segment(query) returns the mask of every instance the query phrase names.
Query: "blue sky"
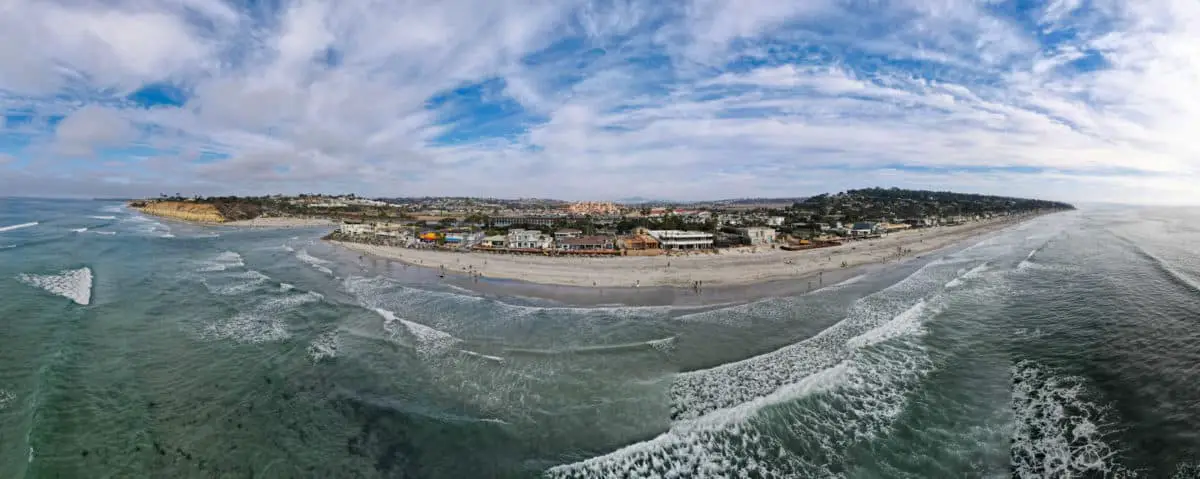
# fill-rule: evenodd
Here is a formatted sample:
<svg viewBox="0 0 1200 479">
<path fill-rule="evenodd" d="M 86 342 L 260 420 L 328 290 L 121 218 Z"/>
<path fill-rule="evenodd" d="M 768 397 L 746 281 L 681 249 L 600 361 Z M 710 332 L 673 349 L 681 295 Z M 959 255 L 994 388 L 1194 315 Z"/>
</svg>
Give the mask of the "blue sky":
<svg viewBox="0 0 1200 479">
<path fill-rule="evenodd" d="M 465 0 L 440 1 L 8 0 L 0 8 L 0 195 L 118 195 L 352 192 L 368 195 L 460 195 L 613 199 L 635 196 L 681 200 L 755 196 L 798 196 L 865 186 L 917 187 L 1089 201 L 1200 204 L 1200 143 L 1192 141 L 1200 118 L 1200 3 L 1178 0 L 957 1 L 953 0 L 693 0 L 689 1 Z"/>
</svg>

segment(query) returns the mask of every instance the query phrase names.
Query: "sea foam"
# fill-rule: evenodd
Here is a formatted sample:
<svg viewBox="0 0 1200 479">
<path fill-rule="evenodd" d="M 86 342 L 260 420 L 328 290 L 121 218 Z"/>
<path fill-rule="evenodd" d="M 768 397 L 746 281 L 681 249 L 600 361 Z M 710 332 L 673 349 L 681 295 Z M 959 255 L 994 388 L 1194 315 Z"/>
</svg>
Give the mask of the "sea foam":
<svg viewBox="0 0 1200 479">
<path fill-rule="evenodd" d="M 296 252 L 295 257 L 299 260 L 309 265 L 315 269 L 329 275 L 333 275 L 332 270 L 324 265 L 331 263 L 329 261 L 312 256 L 305 250 L 303 249 L 298 252 Z"/>
<path fill-rule="evenodd" d="M 85 267 L 79 269 L 67 270 L 55 275 L 22 274 L 18 278 L 21 282 L 40 288 L 57 295 L 65 297 L 81 305 L 86 305 L 90 304 L 93 275 L 90 268 Z"/>
<path fill-rule="evenodd" d="M 1105 441 L 1104 425 L 1107 421 L 1108 409 L 1088 400 L 1089 392 L 1082 378 L 1056 375 L 1029 361 L 1022 361 L 1012 368 L 1012 406 L 1016 419 L 1011 448 L 1013 476 L 1022 478 L 1103 476 L 1108 477 L 1125 477 L 1129 475 L 1114 459 L 1117 451 Z"/>
<path fill-rule="evenodd" d="M 7 226 L 0 227 L 0 232 L 4 232 L 36 226 L 40 224 L 39 222 L 30 222 L 28 223 L 18 224 Z"/>
</svg>

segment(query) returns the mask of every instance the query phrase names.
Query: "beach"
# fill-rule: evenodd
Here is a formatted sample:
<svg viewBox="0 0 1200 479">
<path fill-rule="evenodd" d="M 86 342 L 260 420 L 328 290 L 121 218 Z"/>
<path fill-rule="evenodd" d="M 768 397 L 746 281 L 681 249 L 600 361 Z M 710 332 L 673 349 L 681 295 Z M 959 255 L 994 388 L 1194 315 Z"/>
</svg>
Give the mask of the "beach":
<svg viewBox="0 0 1200 479">
<path fill-rule="evenodd" d="M 769 247 L 742 247 L 709 252 L 655 256 L 575 257 L 500 254 L 477 252 L 470 253 L 371 245 L 346 242 L 331 242 L 347 249 L 416 266 L 444 270 L 449 274 L 477 274 L 485 278 L 518 280 L 535 284 L 602 288 L 655 287 L 726 287 L 814 277 L 858 267 L 916 256 L 996 231 L 1019 222 L 1019 217 L 974 222 L 957 226 L 947 226 L 897 232 L 878 239 L 851 241 L 839 246 L 799 251 L 786 251 Z"/>
<path fill-rule="evenodd" d="M 277 228 L 299 228 L 336 225 L 334 221 L 322 218 L 275 217 L 259 217 L 250 220 L 232 221 L 221 223 L 222 226 L 248 227 Z"/>
</svg>

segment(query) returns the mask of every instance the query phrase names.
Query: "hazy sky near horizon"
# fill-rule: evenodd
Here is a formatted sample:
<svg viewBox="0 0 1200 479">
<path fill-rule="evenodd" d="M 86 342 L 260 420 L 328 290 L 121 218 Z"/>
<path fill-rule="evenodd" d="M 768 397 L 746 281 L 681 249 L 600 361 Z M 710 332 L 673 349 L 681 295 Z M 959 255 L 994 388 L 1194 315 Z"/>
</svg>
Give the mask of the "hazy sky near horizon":
<svg viewBox="0 0 1200 479">
<path fill-rule="evenodd" d="M 954 0 L 692 0 L 688 1 L 478 0 L 438 1 L 0 0 L 0 195 L 118 195 L 352 192 L 368 195 L 536 196 L 569 199 L 669 198 L 681 200 L 754 196 L 799 196 L 866 186 L 929 188 L 1069 200 L 1145 203 L 1200 203 L 1200 99 L 1200 2 L 1193 0 L 958 1 Z"/>
</svg>

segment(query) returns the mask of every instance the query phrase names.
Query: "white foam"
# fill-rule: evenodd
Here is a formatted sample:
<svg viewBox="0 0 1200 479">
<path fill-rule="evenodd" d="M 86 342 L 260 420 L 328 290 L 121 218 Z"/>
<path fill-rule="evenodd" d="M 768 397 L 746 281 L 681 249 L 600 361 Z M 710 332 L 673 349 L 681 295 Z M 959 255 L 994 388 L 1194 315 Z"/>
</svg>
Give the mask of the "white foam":
<svg viewBox="0 0 1200 479">
<path fill-rule="evenodd" d="M 32 286 L 38 287 L 57 295 L 65 297 L 81 305 L 86 305 L 90 304 L 93 275 L 90 268 L 85 267 L 74 270 L 67 270 L 55 275 L 22 274 L 18 278 L 23 282 Z"/>
<path fill-rule="evenodd" d="M 39 222 L 30 222 L 26 223 L 0 227 L 0 232 L 4 232 L 9 231 L 36 226 L 40 224 Z"/>
<path fill-rule="evenodd" d="M 307 350 L 310 359 L 315 363 L 325 359 L 329 359 L 337 357 L 337 353 L 340 345 L 339 337 L 336 331 L 332 331 L 320 335 L 314 339 Z"/>
<path fill-rule="evenodd" d="M 291 336 L 281 319 L 274 315 L 262 314 L 255 312 L 237 313 L 233 318 L 226 321 L 209 324 L 204 331 L 208 337 L 220 339 L 234 340 L 238 342 L 256 344 L 284 340 Z"/>
<path fill-rule="evenodd" d="M 1020 478 L 1073 477 L 1099 473 L 1106 477 L 1124 477 L 1122 469 L 1114 460 L 1117 451 L 1105 442 L 1101 424 L 1106 423 L 1107 409 L 1086 399 L 1087 392 L 1083 378 L 1056 375 L 1046 372 L 1040 366 L 1029 361 L 1022 361 L 1012 368 L 1013 380 L 1012 404 L 1016 422 L 1012 441 L 1013 475 Z"/>
<path fill-rule="evenodd" d="M 0 410 L 3 410 L 7 408 L 15 398 L 13 394 L 5 390 L 0 390 Z"/>
<path fill-rule="evenodd" d="M 944 286 L 947 288 L 955 288 L 962 285 L 964 281 L 978 276 L 988 269 L 990 263 L 984 262 L 979 265 L 969 270 L 957 277 L 953 279 Z"/>
<path fill-rule="evenodd" d="M 254 344 L 284 340 L 291 336 L 281 316 L 298 306 L 318 301 L 324 297 L 311 291 L 301 294 L 292 294 L 274 297 L 260 302 L 251 310 L 240 312 L 228 320 L 211 323 L 206 327 L 203 333 L 210 338 L 224 339 Z"/>
<path fill-rule="evenodd" d="M 856 301 L 843 320 L 807 339 L 765 354 L 707 369 L 688 372 L 677 375 L 671 387 L 672 413 L 675 418 L 694 418 L 719 409 L 728 408 L 769 394 L 780 387 L 796 382 L 813 373 L 831 367 L 844 359 L 855 349 L 872 345 L 873 341 L 855 338 L 890 321 L 901 331 L 913 331 L 915 327 L 900 327 L 914 321 L 921 321 L 940 312 L 941 299 L 936 300 L 932 308 L 924 303 L 920 296 L 943 284 L 945 276 L 954 272 L 929 269 L 938 267 L 939 262 L 931 262 L 901 281 L 885 289 Z"/>
<path fill-rule="evenodd" d="M 281 245 L 280 248 L 288 252 L 294 252 L 295 250 L 291 246 L 284 244 L 286 245 Z"/>
<path fill-rule="evenodd" d="M 124 207 L 120 205 L 112 205 L 104 207 L 99 210 L 103 212 L 118 213 L 124 211 Z"/>
<path fill-rule="evenodd" d="M 472 351 L 466 350 L 459 350 L 459 352 L 465 355 L 482 359 L 493 362 L 500 363 L 504 363 L 504 358 L 497 356 L 487 355 L 480 353 Z"/>
<path fill-rule="evenodd" d="M 102 231 L 96 231 L 95 233 L 103 235 L 116 235 L 116 232 Z"/>
<path fill-rule="evenodd" d="M 174 235 L 170 233 L 168 233 L 160 235 L 161 238 L 175 238 L 175 235 Z"/>
<path fill-rule="evenodd" d="M 227 284 L 213 284 L 207 281 L 204 282 L 211 292 L 218 295 L 227 296 L 234 296 L 247 293 L 256 289 L 271 279 L 269 276 L 255 270 L 248 270 L 232 276 L 232 278 L 244 281 L 231 282 Z"/>
<path fill-rule="evenodd" d="M 787 477 L 799 464 L 785 464 L 783 468 L 773 467 L 771 463 L 788 462 L 789 454 L 771 435 L 762 433 L 745 422 L 765 407 L 792 401 L 811 395 L 829 391 L 845 382 L 849 368 L 843 363 L 813 374 L 770 395 L 702 418 L 676 423 L 666 432 L 650 440 L 630 445 L 608 454 L 549 469 L 546 474 L 551 477 L 660 477 L 679 478 L 702 477 Z M 737 440 L 731 440 L 730 436 L 737 436 Z"/>
<path fill-rule="evenodd" d="M 114 216 L 110 216 L 93 215 L 88 217 L 94 219 L 109 220 L 114 220 L 117 218 Z"/>
<path fill-rule="evenodd" d="M 86 227 L 81 227 L 83 228 L 72 229 L 71 231 L 78 233 L 80 233 L 88 231 L 88 228 Z"/>
<path fill-rule="evenodd" d="M 854 276 L 831 286 L 831 288 L 836 288 L 850 285 L 858 282 L 864 279 L 868 275 L 864 274 L 859 274 L 861 275 Z"/>
<path fill-rule="evenodd" d="M 418 323 L 399 318 L 393 312 L 378 308 L 374 308 L 375 312 L 384 318 L 385 328 L 394 333 L 393 324 L 401 324 L 417 342 L 416 347 L 421 354 L 437 354 L 446 352 L 460 341 L 449 333 Z"/>
<path fill-rule="evenodd" d="M 229 251 L 225 251 L 208 260 L 202 262 L 202 267 L 197 270 L 201 272 L 211 272 L 224 271 L 230 268 L 244 267 L 245 265 L 242 256 L 235 252 Z"/>
<path fill-rule="evenodd" d="M 874 345 L 901 335 L 918 333 L 922 327 L 921 318 L 927 314 L 927 303 L 922 299 L 916 304 L 882 325 L 863 333 L 848 340 L 846 346 L 853 348 L 860 348 Z"/>
<path fill-rule="evenodd" d="M 311 255 L 304 248 L 295 254 L 295 257 L 299 260 L 309 265 L 315 269 L 324 273 L 332 276 L 333 274 L 332 270 L 323 265 L 329 264 L 330 261 L 315 257 Z"/>
<path fill-rule="evenodd" d="M 280 283 L 280 290 L 285 292 L 288 291 L 295 289 L 295 286 L 291 284 L 287 283 Z"/>
<path fill-rule="evenodd" d="M 14 244 L 12 244 L 8 245 L 0 246 L 0 249 L 7 249 L 14 248 L 18 245 Z"/>
</svg>

